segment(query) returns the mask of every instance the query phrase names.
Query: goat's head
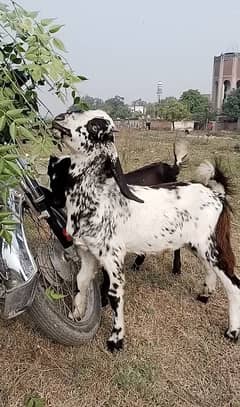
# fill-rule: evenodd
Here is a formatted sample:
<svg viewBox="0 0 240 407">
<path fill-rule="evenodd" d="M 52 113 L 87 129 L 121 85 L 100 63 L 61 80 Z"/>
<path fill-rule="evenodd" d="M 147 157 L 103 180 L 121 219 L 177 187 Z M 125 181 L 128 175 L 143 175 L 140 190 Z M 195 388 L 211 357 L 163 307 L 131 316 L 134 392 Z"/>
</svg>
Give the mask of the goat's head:
<svg viewBox="0 0 240 407">
<path fill-rule="evenodd" d="M 90 110 L 88 111 L 73 111 L 60 114 L 53 120 L 53 128 L 59 132 L 63 142 L 75 153 L 85 154 L 92 151 L 97 144 L 105 144 L 110 141 L 113 142 L 113 133 L 116 129 L 113 121 L 107 113 L 99 110 Z"/>
<path fill-rule="evenodd" d="M 143 202 L 133 194 L 126 183 L 115 145 L 114 144 L 114 133 L 116 130 L 113 120 L 106 112 L 98 110 L 91 110 L 83 112 L 69 112 L 58 115 L 53 122 L 53 128 L 57 130 L 60 134 L 62 141 L 76 154 L 88 156 L 92 154 L 92 152 L 106 155 L 106 163 L 115 179 L 123 195 L 128 198 L 139 202 Z"/>
</svg>

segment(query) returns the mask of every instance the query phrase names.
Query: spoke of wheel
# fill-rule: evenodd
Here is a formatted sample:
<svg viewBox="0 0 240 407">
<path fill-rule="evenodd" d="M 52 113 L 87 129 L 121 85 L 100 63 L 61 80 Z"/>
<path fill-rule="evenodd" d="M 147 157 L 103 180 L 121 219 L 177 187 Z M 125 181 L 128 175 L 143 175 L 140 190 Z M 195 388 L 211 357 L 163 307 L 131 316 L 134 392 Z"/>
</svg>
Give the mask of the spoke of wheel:
<svg viewBox="0 0 240 407">
<path fill-rule="evenodd" d="M 51 260 L 55 250 L 54 245 L 56 242 L 55 238 L 46 221 L 38 218 L 38 217 L 30 208 L 25 211 L 26 230 L 29 230 L 30 235 L 29 237 L 30 247 L 38 265 L 41 275 L 42 286 L 45 290 L 50 289 L 63 297 L 62 299 L 52 300 L 57 312 L 63 315 L 64 317 L 69 318 L 69 313 L 72 313 L 72 307 L 75 289 L 75 276 L 72 269 L 71 281 L 64 281 L 58 273 Z M 50 283 L 51 279 L 53 283 Z"/>
</svg>

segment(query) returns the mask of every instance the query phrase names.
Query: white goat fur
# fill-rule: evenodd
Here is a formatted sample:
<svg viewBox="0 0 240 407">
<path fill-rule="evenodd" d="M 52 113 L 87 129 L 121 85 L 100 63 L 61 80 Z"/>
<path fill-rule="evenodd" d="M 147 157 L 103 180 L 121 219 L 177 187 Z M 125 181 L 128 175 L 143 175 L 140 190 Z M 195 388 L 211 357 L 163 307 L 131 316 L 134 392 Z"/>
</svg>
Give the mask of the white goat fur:
<svg viewBox="0 0 240 407">
<path fill-rule="evenodd" d="M 74 318 L 82 317 L 85 310 L 86 290 L 96 270 L 97 261 L 106 269 L 110 280 L 109 297 L 114 313 L 113 329 L 108 344 L 109 350 L 120 349 L 123 343 L 124 331 L 123 303 L 124 285 L 123 265 L 126 252 L 140 253 L 156 253 L 168 249 L 175 250 L 185 246 L 192 248 L 206 267 L 207 273 L 204 290 L 204 295 L 208 296 L 215 290 L 216 276 L 220 278 L 227 292 L 229 303 L 229 326 L 226 334 L 232 339 L 236 339 L 240 332 L 240 287 L 238 278 L 234 273 L 230 278 L 225 270 L 219 267 L 219 255 L 215 239 L 216 227 L 224 209 L 225 195 L 225 187 L 214 179 L 215 167 L 209 163 L 201 164 L 198 170 L 198 178 L 202 183 L 188 183 L 155 189 L 137 186 L 131 187 L 131 191 L 145 203 L 141 203 L 125 198 L 120 191 L 114 177 L 105 175 L 104 164 L 109 156 L 113 162 L 117 157 L 117 152 L 112 140 L 112 132 L 114 125 L 111 118 L 105 113 L 100 111 L 90 111 L 86 113 L 76 113 L 68 114 L 59 122 L 63 127 L 71 130 L 72 137 L 64 136 L 64 142 L 72 149 L 70 176 L 74 181 L 72 186 L 66 192 L 67 231 L 73 238 L 83 259 L 83 265 L 78 276 L 78 293 L 75 300 Z M 92 130 L 87 125 L 96 119 L 105 122 L 105 126 Z M 106 136 L 103 142 L 102 135 Z"/>
</svg>

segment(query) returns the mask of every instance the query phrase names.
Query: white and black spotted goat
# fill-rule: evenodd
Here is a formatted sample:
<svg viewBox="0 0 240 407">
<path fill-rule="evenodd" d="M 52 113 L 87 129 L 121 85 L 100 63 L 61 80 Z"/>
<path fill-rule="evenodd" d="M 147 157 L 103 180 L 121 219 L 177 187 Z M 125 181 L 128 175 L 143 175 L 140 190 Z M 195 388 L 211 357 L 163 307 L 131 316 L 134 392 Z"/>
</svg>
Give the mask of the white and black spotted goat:
<svg viewBox="0 0 240 407">
<path fill-rule="evenodd" d="M 174 163 L 170 164 L 160 161 L 151 163 L 130 172 L 124 174 L 125 179 L 127 184 L 132 185 L 150 186 L 154 188 L 159 187 L 160 184 L 168 184 L 172 182 L 176 182 L 181 168 L 186 165 L 188 154 L 188 143 L 181 139 L 173 143 Z M 66 202 L 65 191 L 68 185 L 68 173 L 71 161 L 70 156 L 66 156 L 60 160 L 56 156 L 51 156 L 49 161 L 48 174 L 51 178 L 54 191 L 54 196 L 50 198 L 56 206 L 64 207 Z M 103 281 L 101 285 L 101 290 L 102 306 L 106 306 L 108 303 L 108 298 L 109 280 L 107 272 L 102 268 L 103 276 Z M 174 252 L 172 271 L 175 274 L 181 274 L 181 263 L 180 248 Z M 132 266 L 132 270 L 139 270 L 145 259 L 145 254 L 141 254 L 136 256 L 135 260 Z"/>
<path fill-rule="evenodd" d="M 67 173 L 66 205 L 67 217 L 67 233 L 73 237 L 82 258 L 82 266 L 77 278 L 79 292 L 75 298 L 74 318 L 81 318 L 84 314 L 88 286 L 96 271 L 98 262 L 107 271 L 110 282 L 108 295 L 114 313 L 113 328 L 107 345 L 110 351 L 123 348 L 124 328 L 124 277 L 123 266 L 126 252 L 140 253 L 154 253 L 167 249 L 176 250 L 184 246 L 189 247 L 199 257 L 206 267 L 207 272 L 203 294 L 206 299 L 214 291 L 217 275 L 225 287 L 229 303 L 229 323 L 226 336 L 235 341 L 240 333 L 240 280 L 234 272 L 235 261 L 230 242 L 230 211 L 226 196 L 228 192 L 228 180 L 217 166 L 206 162 L 199 167 L 199 177 L 202 183 L 177 183 L 154 189 L 146 187 L 130 187 L 126 184 L 114 142 L 113 132 L 115 128 L 112 120 L 104 111 L 89 111 L 62 114 L 56 117 L 52 126 L 59 131 L 62 139 L 72 152 Z M 53 187 L 54 178 L 50 182 Z"/>
</svg>

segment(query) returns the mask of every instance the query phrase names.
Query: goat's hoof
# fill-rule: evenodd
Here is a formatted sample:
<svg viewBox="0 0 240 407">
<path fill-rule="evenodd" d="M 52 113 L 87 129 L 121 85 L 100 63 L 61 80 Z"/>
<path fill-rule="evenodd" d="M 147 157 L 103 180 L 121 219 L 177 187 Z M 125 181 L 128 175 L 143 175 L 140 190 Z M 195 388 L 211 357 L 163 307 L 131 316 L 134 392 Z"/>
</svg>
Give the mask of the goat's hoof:
<svg viewBox="0 0 240 407">
<path fill-rule="evenodd" d="M 173 268 L 172 271 L 173 274 L 176 275 L 180 275 L 181 273 L 181 269 L 179 268 Z"/>
<path fill-rule="evenodd" d="M 135 263 L 133 263 L 132 267 L 131 265 L 131 270 L 134 271 L 139 271 L 140 267 Z"/>
<path fill-rule="evenodd" d="M 205 304 L 207 304 L 209 300 L 209 296 L 207 296 L 203 294 L 199 294 L 197 297 L 197 300 Z"/>
<path fill-rule="evenodd" d="M 111 340 L 108 340 L 107 343 L 107 347 L 108 351 L 110 351 L 112 353 L 116 352 L 114 351 L 119 351 L 123 349 L 123 339 L 122 339 L 115 342 Z"/>
<path fill-rule="evenodd" d="M 231 330 L 227 329 L 224 334 L 225 338 L 226 338 L 236 343 L 238 341 L 239 337 L 239 330 L 235 330 L 229 331 Z"/>
<path fill-rule="evenodd" d="M 106 307 L 108 304 L 108 300 L 107 295 L 106 297 L 105 295 L 101 297 L 101 303 L 102 307 Z"/>
</svg>

